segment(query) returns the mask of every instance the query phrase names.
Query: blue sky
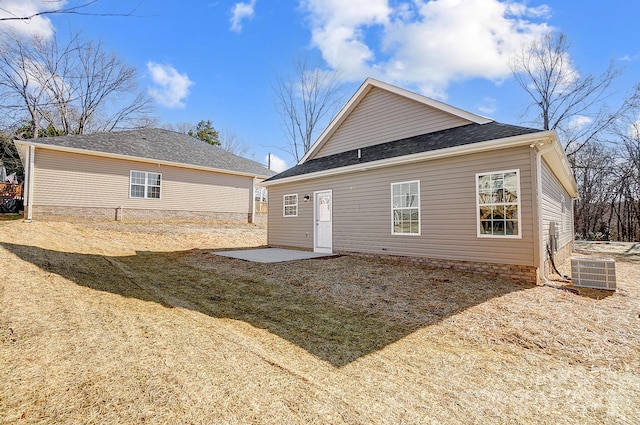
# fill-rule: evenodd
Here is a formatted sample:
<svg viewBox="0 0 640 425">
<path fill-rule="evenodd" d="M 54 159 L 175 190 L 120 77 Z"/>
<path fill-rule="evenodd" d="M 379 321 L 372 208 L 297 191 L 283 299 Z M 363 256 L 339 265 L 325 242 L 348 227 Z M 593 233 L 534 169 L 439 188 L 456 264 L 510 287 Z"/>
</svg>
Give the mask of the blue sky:
<svg viewBox="0 0 640 425">
<path fill-rule="evenodd" d="M 81 30 L 86 38 L 103 41 L 104 46 L 138 69 L 140 86 L 155 99 L 157 117 L 164 123 L 196 123 L 202 119 L 210 119 L 216 128 L 230 131 L 247 144 L 254 159 L 264 163 L 267 153 L 275 154 L 274 165 L 281 168 L 294 165 L 294 160 L 286 151 L 287 142 L 276 107 L 272 87 L 277 77 L 291 72 L 294 57 L 305 55 L 325 70 L 340 70 L 344 100 L 369 76 L 433 97 L 457 107 L 507 123 L 528 125 L 521 113 L 529 100 L 509 75 L 508 58 L 524 42 L 552 29 L 563 31 L 571 42 L 570 54 L 575 69 L 582 74 L 603 72 L 611 60 L 625 69 L 610 102 L 615 103 L 640 80 L 640 2 L 624 0 L 597 1 L 593 0 L 508 1 L 490 0 L 320 0 L 166 1 L 150 0 L 128 1 L 100 0 L 84 10 L 97 13 L 133 13 L 127 17 L 106 17 L 71 15 L 54 15 L 11 24 L 17 32 L 45 34 Z M 43 0 L 0 0 L 0 14 L 41 11 L 53 3 Z M 80 0 L 58 1 L 66 7 L 87 2 Z"/>
</svg>

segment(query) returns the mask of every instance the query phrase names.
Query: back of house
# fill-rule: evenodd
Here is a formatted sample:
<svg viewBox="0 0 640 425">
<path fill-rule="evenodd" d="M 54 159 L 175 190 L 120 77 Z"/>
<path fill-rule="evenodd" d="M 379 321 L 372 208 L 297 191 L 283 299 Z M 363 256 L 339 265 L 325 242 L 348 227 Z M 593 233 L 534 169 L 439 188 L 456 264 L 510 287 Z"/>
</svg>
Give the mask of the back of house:
<svg viewBox="0 0 640 425">
<path fill-rule="evenodd" d="M 265 181 L 269 189 L 268 245 L 300 248 L 322 252 L 355 253 L 362 255 L 400 257 L 435 265 L 501 275 L 533 283 L 545 269 L 546 243 L 553 236 L 554 249 L 561 253 L 570 252 L 572 241 L 572 199 L 577 195 L 575 182 L 555 132 L 502 124 L 385 83 L 368 78 L 296 166 Z"/>
</svg>

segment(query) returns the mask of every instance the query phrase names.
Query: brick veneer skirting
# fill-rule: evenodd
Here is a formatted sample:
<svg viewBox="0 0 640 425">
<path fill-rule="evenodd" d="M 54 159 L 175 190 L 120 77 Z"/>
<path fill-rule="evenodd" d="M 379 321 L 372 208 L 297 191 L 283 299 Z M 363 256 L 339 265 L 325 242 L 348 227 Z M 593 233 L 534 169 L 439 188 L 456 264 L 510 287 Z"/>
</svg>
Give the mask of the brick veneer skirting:
<svg viewBox="0 0 640 425">
<path fill-rule="evenodd" d="M 537 268 L 533 266 L 513 265 L 454 260 L 399 256 L 346 252 L 337 252 L 338 254 L 360 256 L 370 258 L 377 258 L 410 263 L 427 265 L 440 268 L 464 271 L 476 273 L 492 277 L 498 277 L 530 284 L 537 284 Z"/>
<path fill-rule="evenodd" d="M 418 257 L 400 256 L 375 254 L 346 251 L 334 251 L 335 254 L 355 256 L 403 262 L 433 266 L 433 267 L 464 271 L 481 274 L 486 276 L 502 278 L 534 285 L 538 283 L 537 271 L 537 267 L 532 266 L 501 264 L 453 260 Z M 276 245 L 269 245 L 269 247 L 311 251 L 312 249 L 299 248 L 295 247 Z"/>
<path fill-rule="evenodd" d="M 245 213 L 230 213 L 191 211 L 165 210 L 105 208 L 71 207 L 47 206 L 34 206 L 32 214 L 33 219 L 45 219 L 50 220 L 63 219 L 84 220 L 125 221 L 169 221 L 173 220 L 194 221 L 220 221 L 246 223 L 253 219 L 253 222 L 266 222 L 266 214 L 257 214 L 253 215 Z"/>
</svg>

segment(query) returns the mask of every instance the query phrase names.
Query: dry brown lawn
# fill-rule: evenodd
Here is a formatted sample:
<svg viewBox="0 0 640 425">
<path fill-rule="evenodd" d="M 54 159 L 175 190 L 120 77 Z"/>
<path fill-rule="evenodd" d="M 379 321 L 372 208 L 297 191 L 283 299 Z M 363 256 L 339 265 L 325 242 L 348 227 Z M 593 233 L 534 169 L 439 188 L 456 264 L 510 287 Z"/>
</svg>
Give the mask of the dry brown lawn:
<svg viewBox="0 0 640 425">
<path fill-rule="evenodd" d="M 617 259 L 618 292 L 613 293 L 591 290 L 569 291 L 548 286 L 528 286 L 470 274 L 405 264 L 349 257 L 270 264 L 256 264 L 214 255 L 212 250 L 265 245 L 264 226 L 217 224 L 145 224 L 0 221 L 0 423 L 89 424 L 371 424 L 640 424 L 640 253 L 635 249 L 611 251 L 604 245 L 580 245 L 580 250 L 603 251 Z"/>
</svg>

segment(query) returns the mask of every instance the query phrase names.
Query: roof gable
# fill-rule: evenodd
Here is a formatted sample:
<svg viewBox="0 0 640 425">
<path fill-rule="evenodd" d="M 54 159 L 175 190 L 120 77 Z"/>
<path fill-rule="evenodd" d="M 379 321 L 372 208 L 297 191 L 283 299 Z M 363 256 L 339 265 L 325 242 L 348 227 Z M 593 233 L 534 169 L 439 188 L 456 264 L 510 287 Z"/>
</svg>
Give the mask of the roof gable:
<svg viewBox="0 0 640 425">
<path fill-rule="evenodd" d="M 187 135 L 171 131 L 154 128 L 143 129 L 81 135 L 73 135 L 22 140 L 16 140 L 15 144 L 25 144 L 91 154 L 100 154 L 111 156 L 127 157 L 138 160 L 153 160 L 171 163 L 178 165 L 213 169 L 263 177 L 271 176 L 275 174 L 265 166 L 255 161 L 240 157 Z"/>
<path fill-rule="evenodd" d="M 299 164 L 312 159 L 386 142 L 473 123 L 480 124 L 491 122 L 491 120 L 462 110 L 415 93 L 372 79 L 367 79 L 337 115 L 301 160 Z"/>
</svg>

